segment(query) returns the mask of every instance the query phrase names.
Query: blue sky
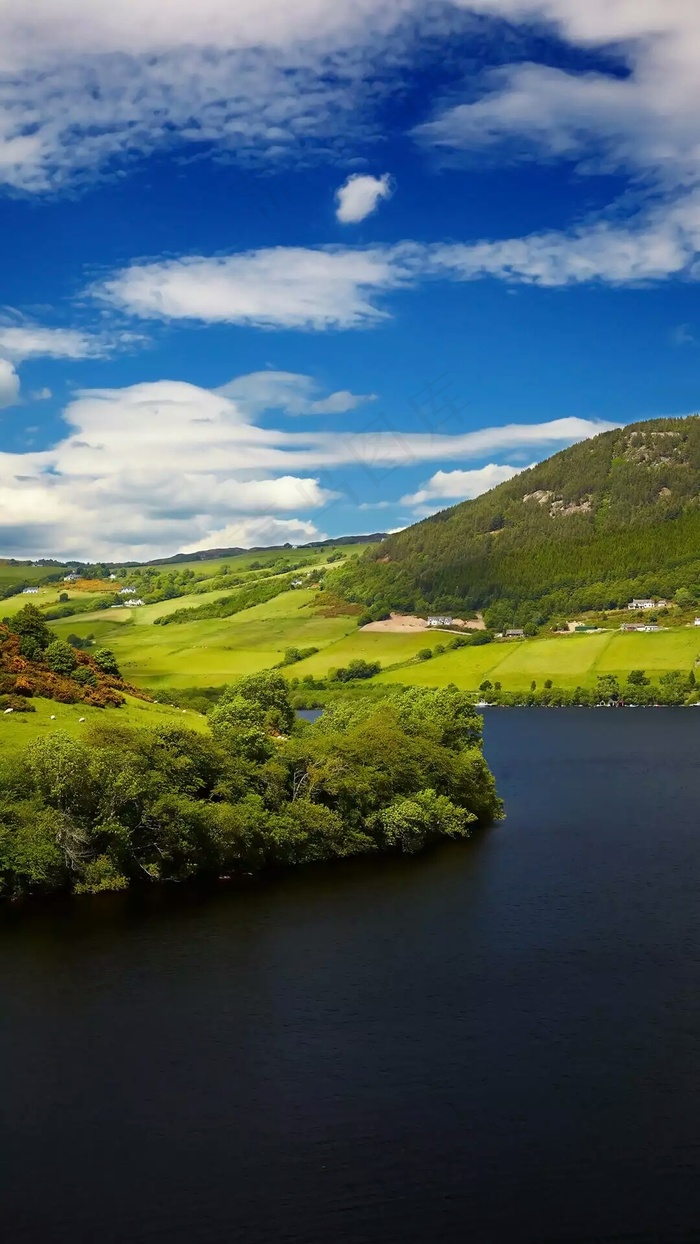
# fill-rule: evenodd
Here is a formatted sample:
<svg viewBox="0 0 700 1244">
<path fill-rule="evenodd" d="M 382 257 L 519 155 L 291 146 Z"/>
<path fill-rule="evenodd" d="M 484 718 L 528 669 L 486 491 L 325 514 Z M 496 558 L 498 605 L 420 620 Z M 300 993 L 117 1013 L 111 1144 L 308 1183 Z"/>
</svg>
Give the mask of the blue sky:
<svg viewBox="0 0 700 1244">
<path fill-rule="evenodd" d="M 700 10 L 689 0 L 309 0 L 168 0 L 117 0 L 105 7 L 82 0 L 35 0 L 29 19 L 12 0 L 0 4 L 0 555 L 141 558 L 195 548 L 305 541 L 327 535 L 394 529 L 487 488 L 566 445 L 621 422 L 693 412 L 698 405 L 700 183 Z"/>
</svg>

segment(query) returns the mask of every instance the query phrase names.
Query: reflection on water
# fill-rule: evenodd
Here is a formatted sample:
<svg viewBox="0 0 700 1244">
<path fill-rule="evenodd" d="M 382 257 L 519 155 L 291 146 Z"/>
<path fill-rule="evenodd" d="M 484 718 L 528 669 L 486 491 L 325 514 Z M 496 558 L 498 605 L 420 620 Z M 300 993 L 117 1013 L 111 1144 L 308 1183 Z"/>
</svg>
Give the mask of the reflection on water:
<svg viewBox="0 0 700 1244">
<path fill-rule="evenodd" d="M 504 825 L 421 858 L 363 861 L 302 871 L 206 898 L 173 890 L 149 897 L 86 900 L 5 922 L 0 947 L 2 1106 L 0 1179 L 5 1237 L 14 1242 L 141 1241 L 336 1244 L 514 1241 L 688 1241 L 700 1223 L 700 874 L 698 716 L 682 710 L 624 713 L 524 710 L 486 713 L 486 746 L 509 811 Z"/>
</svg>

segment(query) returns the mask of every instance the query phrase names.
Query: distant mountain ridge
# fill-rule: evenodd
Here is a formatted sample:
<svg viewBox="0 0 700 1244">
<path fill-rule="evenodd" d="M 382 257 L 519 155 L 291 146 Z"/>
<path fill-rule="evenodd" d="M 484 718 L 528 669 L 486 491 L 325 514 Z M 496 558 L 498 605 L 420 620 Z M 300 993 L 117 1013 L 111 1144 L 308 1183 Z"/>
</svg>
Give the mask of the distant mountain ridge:
<svg viewBox="0 0 700 1244">
<path fill-rule="evenodd" d="M 651 420 L 604 433 L 562 451 L 476 499 L 458 504 L 388 538 L 380 548 L 333 572 L 332 585 L 349 599 L 364 602 L 375 614 L 387 609 L 457 611 L 490 609 L 494 624 L 548 618 L 563 611 L 619 607 L 635 596 L 671 595 L 681 587 L 700 597 L 700 415 L 684 418 Z"/>
</svg>

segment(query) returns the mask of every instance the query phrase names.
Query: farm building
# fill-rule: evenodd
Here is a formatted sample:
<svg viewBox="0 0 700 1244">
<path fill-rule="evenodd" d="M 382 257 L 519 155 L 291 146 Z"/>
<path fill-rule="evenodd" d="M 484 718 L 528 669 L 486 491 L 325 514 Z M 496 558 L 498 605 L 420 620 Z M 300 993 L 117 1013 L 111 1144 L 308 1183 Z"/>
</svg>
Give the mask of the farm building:
<svg viewBox="0 0 700 1244">
<path fill-rule="evenodd" d="M 505 632 L 505 638 L 516 638 L 521 639 L 525 637 L 525 633 L 523 629 L 519 628 L 513 628 L 515 629 L 510 629 Z"/>
<path fill-rule="evenodd" d="M 23 589 L 22 594 L 38 594 L 39 589 L 36 587 L 27 587 Z"/>
<path fill-rule="evenodd" d="M 144 605 L 144 600 L 140 599 L 129 599 L 124 602 L 124 607 L 129 607 L 131 608 Z"/>
<path fill-rule="evenodd" d="M 634 599 L 626 606 L 630 610 L 649 610 L 663 608 L 667 607 L 667 603 L 664 599 L 656 601 L 652 599 Z"/>
<path fill-rule="evenodd" d="M 118 595 L 136 595 L 136 589 L 132 587 L 124 587 L 119 590 Z"/>
<path fill-rule="evenodd" d="M 427 617 L 427 625 L 430 627 L 447 627 L 452 626 L 453 618 L 447 615 L 436 615 Z"/>
</svg>

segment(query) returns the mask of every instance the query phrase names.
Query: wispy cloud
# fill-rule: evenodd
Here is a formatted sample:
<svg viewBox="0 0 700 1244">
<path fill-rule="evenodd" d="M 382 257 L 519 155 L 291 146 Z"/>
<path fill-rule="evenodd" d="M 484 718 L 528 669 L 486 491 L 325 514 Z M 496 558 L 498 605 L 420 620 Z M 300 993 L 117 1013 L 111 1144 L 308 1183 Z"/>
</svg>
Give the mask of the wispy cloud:
<svg viewBox="0 0 700 1244">
<path fill-rule="evenodd" d="M 12 362 L 6 359 L 0 358 L 0 408 L 8 407 L 15 404 L 19 400 L 20 388 L 20 382 L 19 377 Z"/>
<path fill-rule="evenodd" d="M 9 0 L 0 0 L 0 180 L 19 190 L 38 193 L 90 179 L 111 161 L 139 157 L 165 146 L 192 144 L 249 159 L 308 160 L 316 148 L 327 153 L 362 132 L 381 86 L 375 58 L 391 45 L 394 62 L 399 52 L 398 28 L 405 14 L 421 15 L 418 0 L 237 0 L 203 0 L 194 6 L 187 0 L 122 0 L 109 6 L 85 0 L 35 0 L 29 12 Z"/>
<path fill-rule="evenodd" d="M 0 356 L 18 362 L 33 358 L 42 357 L 57 359 L 81 359 L 101 356 L 105 351 L 105 344 L 98 339 L 78 330 L 47 327 L 27 322 L 16 324 L 4 324 L 0 322 Z"/>
<path fill-rule="evenodd" d="M 269 370 L 252 373 L 239 377 L 220 388 L 218 392 L 234 401 L 253 416 L 264 410 L 279 411 L 291 416 L 343 414 L 377 398 L 375 394 L 354 394 L 346 390 L 340 390 L 321 397 L 321 388 L 313 377 L 301 374 Z"/>
<path fill-rule="evenodd" d="M 491 463 L 479 468 L 469 470 L 437 471 L 417 492 L 402 497 L 400 504 L 412 506 L 423 506 L 441 500 L 456 501 L 476 498 L 501 483 L 512 478 L 525 468 L 505 464 L 501 465 Z"/>
</svg>

